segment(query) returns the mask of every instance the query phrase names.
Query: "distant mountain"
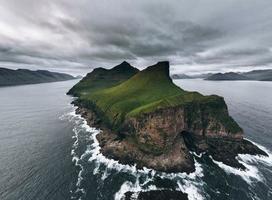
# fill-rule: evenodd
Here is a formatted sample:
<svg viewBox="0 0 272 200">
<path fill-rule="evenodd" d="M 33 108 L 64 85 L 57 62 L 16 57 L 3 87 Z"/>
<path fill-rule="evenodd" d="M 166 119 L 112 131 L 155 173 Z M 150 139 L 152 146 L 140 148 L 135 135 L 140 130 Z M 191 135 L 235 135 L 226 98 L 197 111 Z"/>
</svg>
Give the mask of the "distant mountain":
<svg viewBox="0 0 272 200">
<path fill-rule="evenodd" d="M 74 78 L 78 79 L 82 79 L 84 77 L 81 75 L 79 75 Z"/>
<path fill-rule="evenodd" d="M 252 80 L 268 81 L 272 81 L 272 69 L 267 69 L 269 70 L 255 70 L 243 73 L 240 73 L 243 75 L 251 79 Z"/>
<path fill-rule="evenodd" d="M 231 72 L 227 72 L 229 73 L 217 73 L 210 76 L 205 79 L 206 80 L 249 80 L 249 78 L 243 75 L 237 73 Z"/>
<path fill-rule="evenodd" d="M 50 82 L 63 81 L 72 79 L 76 78 L 72 76 L 64 73 L 51 72 L 46 70 L 40 70 L 34 71 L 26 69 L 19 69 L 15 70 L 4 68 L 0 68 L 0 86 L 6 86 L 19 85 L 28 84 L 43 83 Z"/>
<path fill-rule="evenodd" d="M 214 74 L 212 73 L 203 73 L 205 74 L 192 75 L 191 78 L 198 78 L 205 79 Z"/>
<path fill-rule="evenodd" d="M 233 72 L 223 73 L 219 73 L 213 74 L 203 79 L 208 80 L 248 80 L 267 81 L 272 81 L 272 70 L 270 69 L 266 70 L 255 70 L 247 72 L 237 73 Z"/>
<path fill-rule="evenodd" d="M 170 77 L 173 79 L 190 79 L 193 78 L 185 74 L 174 74 Z"/>
</svg>

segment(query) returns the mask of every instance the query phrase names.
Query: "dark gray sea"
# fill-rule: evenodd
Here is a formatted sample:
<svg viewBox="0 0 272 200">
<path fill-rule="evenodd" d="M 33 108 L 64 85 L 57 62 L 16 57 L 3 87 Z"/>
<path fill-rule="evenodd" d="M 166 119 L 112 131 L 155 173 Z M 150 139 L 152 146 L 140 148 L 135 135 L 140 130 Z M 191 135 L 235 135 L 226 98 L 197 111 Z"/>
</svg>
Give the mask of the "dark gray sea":
<svg viewBox="0 0 272 200">
<path fill-rule="evenodd" d="M 248 170 L 242 171 L 235 169 L 216 161 L 205 155 L 194 155 L 196 163 L 196 172 L 189 174 L 182 173 L 172 174 L 161 173 L 150 169 L 137 170 L 135 166 L 121 165 L 116 161 L 105 158 L 99 151 L 99 145 L 95 137 L 99 132 L 99 127 L 93 128 L 88 126 L 85 120 L 75 114 L 75 108 L 70 104 L 73 99 L 65 94 L 76 82 L 76 80 L 61 82 L 0 88 L 0 200 L 67 200 L 71 199 L 80 200 L 120 200 L 126 191 L 158 190 L 167 188 L 187 192 L 190 200 L 212 199 L 219 200 L 272 200 L 272 135 L 272 82 L 242 81 L 224 82 L 215 82 L 191 79 L 193 80 L 175 80 L 176 84 L 187 90 L 199 91 L 204 94 L 215 94 L 225 97 L 230 113 L 245 131 L 246 138 L 254 142 L 271 156 L 266 158 L 257 156 L 241 155 L 237 158 L 240 162 L 244 163 Z"/>
</svg>

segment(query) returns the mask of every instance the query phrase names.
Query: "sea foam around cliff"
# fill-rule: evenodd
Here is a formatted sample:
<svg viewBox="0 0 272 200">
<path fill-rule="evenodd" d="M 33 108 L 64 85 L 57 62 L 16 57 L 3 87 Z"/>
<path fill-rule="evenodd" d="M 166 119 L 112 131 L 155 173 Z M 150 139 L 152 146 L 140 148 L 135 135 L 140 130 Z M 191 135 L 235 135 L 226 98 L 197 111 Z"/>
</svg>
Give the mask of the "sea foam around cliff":
<svg viewBox="0 0 272 200">
<path fill-rule="evenodd" d="M 61 117 L 74 123 L 74 143 L 71 152 L 75 166 L 78 167 L 78 176 L 76 184 L 76 188 L 73 192 L 71 189 L 71 199 L 84 199 L 86 193 L 86 189 L 84 185 L 84 182 L 86 178 L 86 174 L 91 172 L 93 176 L 99 176 L 100 181 L 106 181 L 106 179 L 114 174 L 120 173 L 135 177 L 133 180 L 124 180 L 115 192 L 114 197 L 115 200 L 121 200 L 124 196 L 126 192 L 134 192 L 134 197 L 137 198 L 137 194 L 142 191 L 161 190 L 170 188 L 156 185 L 155 180 L 159 178 L 163 180 L 169 180 L 176 183 L 174 189 L 188 194 L 188 198 L 191 200 L 202 199 L 209 199 L 209 195 L 204 190 L 206 184 L 203 180 L 203 168 L 198 159 L 202 159 L 202 155 L 197 155 L 193 154 L 195 158 L 196 168 L 196 172 L 188 174 L 184 173 L 165 173 L 146 168 L 141 169 L 137 169 L 136 166 L 124 165 L 115 160 L 107 158 L 101 154 L 99 144 L 96 136 L 102 132 L 100 130 L 88 126 L 87 121 L 75 112 L 76 107 L 66 115 Z M 258 145 L 264 151 L 268 152 L 269 157 L 245 155 L 239 155 L 237 158 L 240 162 L 246 166 L 247 170 L 243 171 L 236 169 L 214 160 L 210 157 L 211 160 L 228 174 L 239 176 L 250 185 L 257 181 L 261 182 L 264 181 L 263 176 L 256 166 L 260 163 L 271 166 L 272 160 L 271 153 L 262 146 Z M 84 148 L 84 151 L 79 152 L 80 140 L 83 139 L 87 141 Z M 88 163 L 94 165 L 93 169 L 88 167 Z"/>
<path fill-rule="evenodd" d="M 71 192 L 72 199 L 80 199 L 84 198 L 86 191 L 83 185 L 85 170 L 86 170 L 81 161 L 87 159 L 89 163 L 95 163 L 95 167 L 92 172 L 93 175 L 101 174 L 100 179 L 104 180 L 112 173 L 126 173 L 135 177 L 135 181 L 124 181 L 114 196 L 115 200 L 121 200 L 124 196 L 126 192 L 135 192 L 134 196 L 141 191 L 146 191 L 168 189 L 166 188 L 157 186 L 152 184 L 153 180 L 157 178 L 166 179 L 177 182 L 175 190 L 181 191 L 188 194 L 188 198 L 191 200 L 200 199 L 204 199 L 204 192 L 202 187 L 205 183 L 201 179 L 203 176 L 203 171 L 200 163 L 195 160 L 196 166 L 196 171 L 190 174 L 182 173 L 169 173 L 159 172 L 152 169 L 145 168 L 141 169 L 137 169 L 136 166 L 124 165 L 115 160 L 106 158 L 100 151 L 99 141 L 95 138 L 101 131 L 95 128 L 89 127 L 86 120 L 75 112 L 76 108 L 75 108 L 65 116 L 60 117 L 63 119 L 67 119 L 75 124 L 74 130 L 74 138 L 75 140 L 70 154 L 73 156 L 72 160 L 79 169 L 77 182 L 76 185 L 77 189 Z M 90 143 L 81 154 L 76 151 L 79 146 L 80 136 L 80 131 L 85 131 L 87 139 Z"/>
</svg>

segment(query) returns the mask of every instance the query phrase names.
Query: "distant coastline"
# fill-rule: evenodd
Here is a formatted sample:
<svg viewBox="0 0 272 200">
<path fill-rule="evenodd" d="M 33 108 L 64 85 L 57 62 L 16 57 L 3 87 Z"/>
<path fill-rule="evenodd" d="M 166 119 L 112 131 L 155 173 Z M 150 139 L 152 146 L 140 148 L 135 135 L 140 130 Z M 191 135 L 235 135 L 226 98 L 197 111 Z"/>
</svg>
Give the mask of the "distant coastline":
<svg viewBox="0 0 272 200">
<path fill-rule="evenodd" d="M 244 80 L 263 81 L 272 81 L 272 69 L 267 69 L 265 70 L 254 70 L 246 72 L 236 72 L 216 73 L 210 73 L 195 75 L 190 76 L 185 74 L 173 74 L 171 77 L 174 79 L 193 79 L 200 78 L 205 80 L 216 81 L 229 81 Z"/>
<path fill-rule="evenodd" d="M 73 76 L 68 74 L 55 72 L 51 72 L 46 70 L 40 70 L 34 71 L 26 69 L 19 69 L 15 70 L 6 68 L 0 68 L 0 87 L 9 86 L 23 85 L 30 84 L 34 84 L 52 82 L 63 81 L 75 79 L 77 78 Z"/>
</svg>

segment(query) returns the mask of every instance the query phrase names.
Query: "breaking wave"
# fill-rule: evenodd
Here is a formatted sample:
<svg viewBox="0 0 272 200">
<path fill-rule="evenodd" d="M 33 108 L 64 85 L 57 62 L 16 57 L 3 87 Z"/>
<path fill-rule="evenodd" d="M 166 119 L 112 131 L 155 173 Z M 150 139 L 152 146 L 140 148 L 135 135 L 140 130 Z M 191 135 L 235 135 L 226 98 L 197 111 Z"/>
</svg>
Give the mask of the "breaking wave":
<svg viewBox="0 0 272 200">
<path fill-rule="evenodd" d="M 227 173 L 230 174 L 234 174 L 239 176 L 243 179 L 249 184 L 251 184 L 255 181 L 256 182 L 257 181 L 264 182 L 264 178 L 262 174 L 259 170 L 257 166 L 261 163 L 268 166 L 272 166 L 272 155 L 270 151 L 264 147 L 251 141 L 247 139 L 247 140 L 251 142 L 262 150 L 268 154 L 268 156 L 256 155 L 243 154 L 239 154 L 236 158 L 237 159 L 239 163 L 243 164 L 246 168 L 246 170 L 243 170 L 232 167 L 227 165 L 222 162 L 217 161 L 212 158 L 212 156 L 209 156 L 215 164 L 216 164 L 221 168 Z"/>
</svg>

